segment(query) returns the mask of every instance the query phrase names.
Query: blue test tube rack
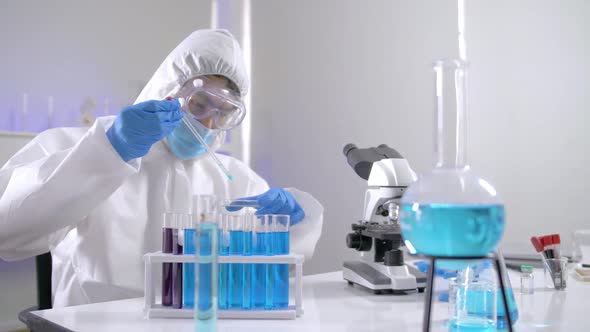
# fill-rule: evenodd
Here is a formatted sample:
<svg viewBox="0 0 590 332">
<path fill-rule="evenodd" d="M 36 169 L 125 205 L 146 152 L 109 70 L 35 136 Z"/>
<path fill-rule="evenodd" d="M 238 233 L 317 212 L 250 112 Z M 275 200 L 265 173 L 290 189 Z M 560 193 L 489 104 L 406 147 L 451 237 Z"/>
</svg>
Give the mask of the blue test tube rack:
<svg viewBox="0 0 590 332">
<path fill-rule="evenodd" d="M 292 253 L 287 255 L 261 256 L 244 256 L 240 255 L 218 256 L 218 263 L 263 264 L 283 264 L 294 265 L 295 269 L 294 298 L 294 304 L 285 308 L 269 310 L 235 310 L 217 309 L 217 317 L 220 319 L 268 319 L 291 320 L 295 319 L 303 314 L 302 291 L 302 283 L 304 256 Z M 144 254 L 145 269 L 144 296 L 144 312 L 147 318 L 194 318 L 194 309 L 190 308 L 180 308 L 166 307 L 156 302 L 156 287 L 155 283 L 158 264 L 169 263 L 194 263 L 196 259 L 195 255 L 188 254 L 176 255 L 159 252 Z"/>
</svg>

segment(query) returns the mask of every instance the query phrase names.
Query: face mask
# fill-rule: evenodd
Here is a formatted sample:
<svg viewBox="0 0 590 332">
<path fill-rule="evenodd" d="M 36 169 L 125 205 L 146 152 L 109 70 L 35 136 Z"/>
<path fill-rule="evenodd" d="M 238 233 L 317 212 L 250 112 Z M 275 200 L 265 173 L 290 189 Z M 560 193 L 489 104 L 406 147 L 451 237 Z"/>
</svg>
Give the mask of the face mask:
<svg viewBox="0 0 590 332">
<path fill-rule="evenodd" d="M 181 160 L 187 160 L 192 159 L 206 152 L 206 150 L 193 135 L 183 122 L 181 125 L 174 130 L 166 139 L 168 146 L 174 155 Z M 207 144 L 210 147 L 217 135 L 218 130 L 214 130 L 206 127 L 200 121 L 193 119 L 188 119 Z"/>
</svg>

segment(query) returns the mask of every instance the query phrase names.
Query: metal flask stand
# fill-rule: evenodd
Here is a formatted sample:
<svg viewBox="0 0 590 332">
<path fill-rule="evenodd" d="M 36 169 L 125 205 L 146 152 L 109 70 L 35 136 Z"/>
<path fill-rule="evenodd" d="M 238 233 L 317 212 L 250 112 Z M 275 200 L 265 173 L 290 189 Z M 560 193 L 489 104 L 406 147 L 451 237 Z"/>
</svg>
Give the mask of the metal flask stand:
<svg viewBox="0 0 590 332">
<path fill-rule="evenodd" d="M 435 274 L 435 262 L 438 260 L 476 260 L 489 259 L 494 261 L 502 296 L 504 309 L 506 314 L 507 326 L 507 330 L 511 332 L 513 331 L 512 320 L 508 306 L 508 298 L 503 278 L 502 277 L 502 271 L 503 267 L 501 263 L 498 255 L 496 253 L 485 256 L 480 256 L 476 257 L 470 256 L 466 257 L 458 256 L 433 256 L 419 255 L 429 260 L 430 266 L 427 272 L 427 283 L 425 293 L 423 321 L 423 332 L 430 332 L 432 301 L 432 292 L 434 284 Z"/>
</svg>

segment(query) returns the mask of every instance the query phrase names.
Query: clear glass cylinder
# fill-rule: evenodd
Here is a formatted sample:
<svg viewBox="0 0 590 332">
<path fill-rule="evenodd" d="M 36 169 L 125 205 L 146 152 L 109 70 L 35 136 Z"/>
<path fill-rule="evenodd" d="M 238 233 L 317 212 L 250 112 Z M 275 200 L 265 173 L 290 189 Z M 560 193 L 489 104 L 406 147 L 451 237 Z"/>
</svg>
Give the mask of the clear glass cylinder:
<svg viewBox="0 0 590 332">
<path fill-rule="evenodd" d="M 215 224 L 216 197 L 213 195 L 194 195 L 193 197 L 191 221 L 184 229 L 184 236 L 183 253 L 193 255 L 197 252 L 196 246 L 197 238 L 197 227 L 203 224 Z M 183 294 L 182 298 L 183 302 L 183 308 L 193 308 L 195 300 L 195 263 L 184 263 L 183 270 Z"/>
<path fill-rule="evenodd" d="M 454 309 L 449 324 L 449 331 L 496 331 L 496 321 L 497 317 L 496 308 L 496 300 L 497 294 L 495 284 L 487 280 L 473 280 L 457 283 L 455 292 Z"/>
<path fill-rule="evenodd" d="M 495 189 L 490 183 L 476 175 L 469 166 L 467 158 L 467 109 L 466 94 L 467 64 L 460 60 L 452 59 L 436 61 L 434 65 L 436 92 L 436 104 L 434 133 L 435 141 L 435 163 L 433 169 L 420 176 L 417 181 L 408 187 L 401 200 L 402 205 L 400 223 L 405 244 L 411 252 L 433 256 L 456 257 L 478 257 L 494 252 L 504 232 L 504 207 Z"/>
<path fill-rule="evenodd" d="M 196 259 L 195 270 L 195 281 L 194 285 L 195 289 L 195 309 L 196 331 L 216 331 L 218 295 L 218 245 L 217 224 L 213 222 L 204 222 L 196 225 L 195 230 L 195 255 Z"/>
<path fill-rule="evenodd" d="M 563 258 L 545 259 L 543 260 L 544 274 L 545 287 L 558 290 L 564 290 L 567 285 L 568 270 L 567 268 L 568 258 L 562 257 Z"/>
</svg>

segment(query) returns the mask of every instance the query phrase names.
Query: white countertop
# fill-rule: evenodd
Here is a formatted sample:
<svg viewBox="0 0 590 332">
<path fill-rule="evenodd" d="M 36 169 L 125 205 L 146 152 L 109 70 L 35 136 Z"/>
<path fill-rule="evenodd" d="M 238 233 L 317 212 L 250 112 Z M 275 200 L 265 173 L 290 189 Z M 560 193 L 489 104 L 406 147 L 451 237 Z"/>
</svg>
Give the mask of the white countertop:
<svg viewBox="0 0 590 332">
<path fill-rule="evenodd" d="M 267 331 L 280 332 L 343 331 L 357 332 L 362 331 L 421 331 L 424 294 L 396 295 L 374 295 L 356 286 L 351 288 L 342 278 L 341 272 L 324 273 L 303 277 L 304 292 L 303 303 L 305 313 L 295 320 L 218 320 L 218 331 L 262 332 Z M 588 306 L 590 302 L 590 283 L 581 283 L 570 277 L 566 291 L 554 291 L 538 287 L 532 295 L 518 294 L 519 279 L 518 274 L 511 272 L 511 278 L 519 311 L 519 317 L 516 327 L 518 331 L 588 331 L 590 324 L 586 316 L 590 313 Z M 54 323 L 74 331 L 162 331 L 166 332 L 195 331 L 194 322 L 190 319 L 145 319 L 143 312 L 143 298 L 132 299 L 55 309 L 32 312 L 37 315 Z M 447 303 L 436 303 L 434 306 L 432 330 L 446 331 L 445 322 L 447 318 Z M 536 284 L 541 285 L 543 280 L 542 271 L 535 271 Z"/>
</svg>

